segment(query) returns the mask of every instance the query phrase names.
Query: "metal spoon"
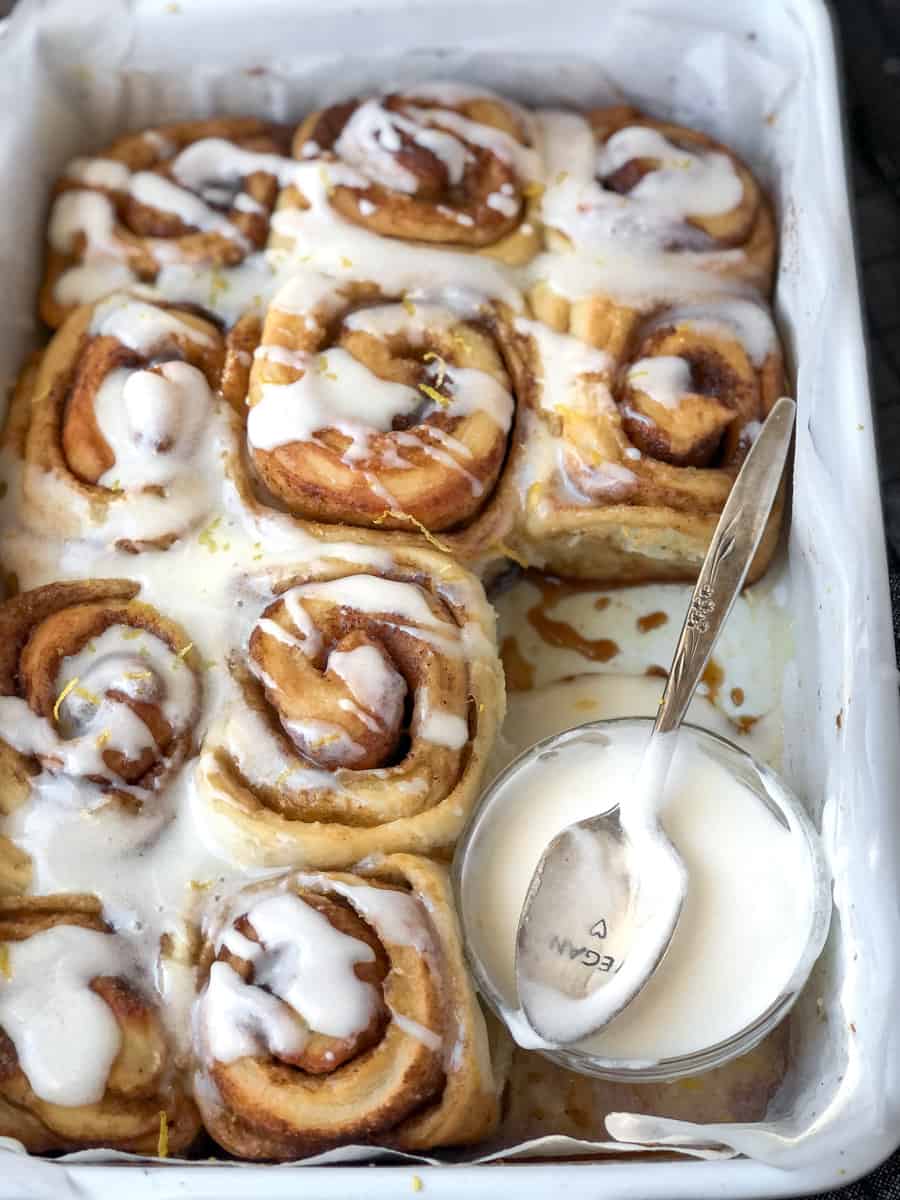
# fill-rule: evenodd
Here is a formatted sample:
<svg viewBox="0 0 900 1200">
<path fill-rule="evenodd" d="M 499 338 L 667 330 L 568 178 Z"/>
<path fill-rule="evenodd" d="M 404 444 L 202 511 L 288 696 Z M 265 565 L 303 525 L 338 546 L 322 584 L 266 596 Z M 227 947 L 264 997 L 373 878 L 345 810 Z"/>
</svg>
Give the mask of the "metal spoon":
<svg viewBox="0 0 900 1200">
<path fill-rule="evenodd" d="M 671 942 L 689 885 L 683 861 L 659 824 L 658 812 L 681 723 L 721 631 L 744 582 L 776 498 L 790 444 L 797 405 L 785 397 L 776 402 L 737 476 L 716 528 L 689 605 L 651 737 L 636 776 L 634 791 L 610 812 L 571 825 L 555 837 L 544 852 L 529 886 L 517 929 L 516 978 L 520 1003 L 533 1030 L 545 1041 L 556 1045 L 575 1042 L 603 1028 L 635 997 L 651 977 Z M 582 954 L 584 912 L 602 914 L 597 951 Z M 579 951 L 568 956 L 567 945 Z"/>
</svg>

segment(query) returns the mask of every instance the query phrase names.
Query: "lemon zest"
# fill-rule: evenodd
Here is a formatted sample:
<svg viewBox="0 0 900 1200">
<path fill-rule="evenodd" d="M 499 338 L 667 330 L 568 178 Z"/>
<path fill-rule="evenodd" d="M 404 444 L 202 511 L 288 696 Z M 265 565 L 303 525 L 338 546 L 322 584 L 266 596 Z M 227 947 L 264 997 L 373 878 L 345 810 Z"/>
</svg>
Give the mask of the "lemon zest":
<svg viewBox="0 0 900 1200">
<path fill-rule="evenodd" d="M 545 186 L 538 181 L 531 181 L 525 185 L 522 191 L 523 196 L 530 199 L 540 198 L 543 194 L 545 190 Z"/>
<path fill-rule="evenodd" d="M 124 677 L 129 680 L 139 680 L 152 677 L 152 671 L 148 670 L 142 671 L 134 671 L 126 672 Z"/>
<path fill-rule="evenodd" d="M 12 970 L 8 946 L 4 944 L 0 944 L 0 974 L 5 980 L 9 981 L 12 977 Z"/>
<path fill-rule="evenodd" d="M 447 365 L 442 356 L 432 351 L 428 351 L 422 358 L 426 362 L 436 361 L 438 365 L 438 376 L 436 380 L 436 388 L 440 389 L 446 377 L 447 371 Z"/>
<path fill-rule="evenodd" d="M 143 629 L 138 628 L 136 629 L 128 629 L 122 632 L 122 636 L 123 640 L 133 640 L 139 637 L 144 633 Z"/>
<path fill-rule="evenodd" d="M 412 524 L 430 544 L 440 551 L 448 554 L 452 553 L 451 549 L 443 543 L 420 521 L 412 515 L 401 510 L 386 509 L 380 516 L 373 519 L 373 524 L 380 525 L 389 517 L 399 520 L 403 520 Z"/>
<path fill-rule="evenodd" d="M 169 1152 L 168 1119 L 165 1111 L 160 1111 L 159 1116 L 158 1157 L 167 1159 Z"/>
<path fill-rule="evenodd" d="M 440 392 L 435 388 L 421 382 L 418 386 L 419 390 L 428 398 L 440 406 L 445 408 L 451 403 L 451 399 Z"/>
<path fill-rule="evenodd" d="M 350 268 L 353 264 L 351 259 L 344 255 L 340 256 L 340 265 L 345 268 Z"/>
<path fill-rule="evenodd" d="M 554 185 L 558 186 L 565 182 L 565 181 L 569 176 L 569 172 L 563 170 L 558 173 L 554 180 Z"/>
<path fill-rule="evenodd" d="M 422 1179 L 417 1175 L 413 1175 L 411 1178 L 412 1190 L 415 1192 L 419 1192 L 423 1190 L 424 1186 Z"/>
<path fill-rule="evenodd" d="M 219 547 L 213 535 L 216 530 L 221 523 L 222 517 L 218 516 L 209 525 L 204 528 L 198 536 L 198 543 L 206 548 L 211 553 L 216 552 Z"/>
<path fill-rule="evenodd" d="M 79 677 L 75 676 L 65 685 L 59 694 L 53 707 L 53 719 L 58 722 L 61 705 L 67 697 L 79 684 Z"/>
<path fill-rule="evenodd" d="M 107 728 L 102 731 L 96 738 L 95 743 L 96 748 L 101 749 L 110 741 L 111 735 L 111 730 Z"/>
<path fill-rule="evenodd" d="M 408 297 L 404 296 L 401 302 L 408 315 L 413 316 L 415 315 L 416 309 L 414 303 Z"/>
</svg>

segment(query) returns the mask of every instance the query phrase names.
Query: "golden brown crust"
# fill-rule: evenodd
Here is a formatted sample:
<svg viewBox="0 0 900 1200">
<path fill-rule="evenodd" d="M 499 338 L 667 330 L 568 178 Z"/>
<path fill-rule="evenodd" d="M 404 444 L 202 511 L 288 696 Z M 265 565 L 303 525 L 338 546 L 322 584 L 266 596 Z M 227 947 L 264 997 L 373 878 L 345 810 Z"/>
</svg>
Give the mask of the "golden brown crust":
<svg viewBox="0 0 900 1200">
<path fill-rule="evenodd" d="M 53 1153 L 99 1147 L 152 1155 L 158 1152 L 162 1113 L 167 1121 L 170 1154 L 185 1152 L 199 1132 L 199 1114 L 181 1086 L 171 1080 L 171 1053 L 156 1009 L 135 984 L 123 975 L 95 977 L 90 986 L 113 1013 L 121 1035 L 121 1046 L 110 1069 L 103 1098 L 94 1103 L 67 1107 L 37 1097 L 20 1067 L 14 1044 L 0 1026 L 0 1135 L 20 1140 L 31 1154 Z M 68 895 L 16 898 L 0 897 L 0 943 L 19 942 L 51 928 L 72 925 L 113 936 L 101 915 L 101 905 L 93 895 Z"/>
</svg>

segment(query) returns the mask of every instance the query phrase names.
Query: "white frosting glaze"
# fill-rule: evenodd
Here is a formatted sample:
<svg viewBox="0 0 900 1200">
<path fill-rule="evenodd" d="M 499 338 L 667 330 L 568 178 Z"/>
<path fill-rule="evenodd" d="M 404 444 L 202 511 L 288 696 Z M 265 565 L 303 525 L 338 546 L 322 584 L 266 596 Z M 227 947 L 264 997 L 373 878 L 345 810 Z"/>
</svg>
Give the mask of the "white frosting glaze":
<svg viewBox="0 0 900 1200">
<path fill-rule="evenodd" d="M 677 408 L 683 396 L 691 390 L 691 366 L 685 359 L 675 356 L 660 355 L 635 360 L 625 376 L 629 385 L 646 394 L 650 399 L 667 408 Z"/>
<path fill-rule="evenodd" d="M 89 986 L 94 977 L 119 975 L 122 970 L 122 948 L 113 936 L 73 925 L 57 925 L 21 941 L 8 942 L 9 977 L 0 983 L 0 1025 L 14 1044 L 20 1066 L 37 1096 L 50 1103 L 68 1106 L 91 1104 L 102 1100 L 108 1074 L 121 1046 L 121 1033 L 111 1009 Z"/>
<path fill-rule="evenodd" d="M 545 152 L 547 188 L 542 198 L 542 215 L 549 226 L 565 234 L 579 251 L 605 250 L 612 242 L 628 243 L 637 251 L 657 253 L 675 245 L 689 253 L 701 252 L 708 258 L 717 249 L 707 234 L 688 223 L 688 218 L 724 214 L 737 207 L 743 196 L 743 184 L 729 156 L 718 151 L 688 150 L 673 145 L 658 131 L 642 126 L 623 127 L 596 150 L 588 121 L 574 114 L 549 111 L 539 114 Z M 651 159 L 657 164 L 624 195 L 602 187 L 602 181 L 632 160 Z"/>
<path fill-rule="evenodd" d="M 128 491 L 140 490 L 148 485 L 162 486 L 172 483 L 186 470 L 209 419 L 213 396 L 202 372 L 190 364 L 174 361 L 161 364 L 157 371 L 117 369 L 106 376 L 95 397 L 95 411 L 99 428 L 115 457 L 115 463 L 98 479 L 101 486 L 119 486 Z"/>
</svg>

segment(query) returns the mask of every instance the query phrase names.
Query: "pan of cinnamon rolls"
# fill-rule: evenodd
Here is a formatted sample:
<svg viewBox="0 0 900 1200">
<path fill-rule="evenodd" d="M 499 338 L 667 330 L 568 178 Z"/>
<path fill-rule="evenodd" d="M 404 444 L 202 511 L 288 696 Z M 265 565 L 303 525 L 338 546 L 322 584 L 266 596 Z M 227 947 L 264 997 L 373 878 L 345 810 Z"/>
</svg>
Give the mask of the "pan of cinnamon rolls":
<svg viewBox="0 0 900 1200">
<path fill-rule="evenodd" d="M 327 105 L 287 123 L 229 116 L 132 132 L 67 164 L 50 195 L 40 309 L 46 344 L 24 364 L 2 428 L 4 601 L 0 605 L 0 1133 L 38 1155 L 99 1147 L 147 1155 L 289 1161 L 350 1145 L 424 1154 L 500 1143 L 510 1047 L 484 1016 L 467 972 L 446 864 L 483 787 L 504 718 L 505 684 L 485 582 L 519 568 L 610 585 L 692 580 L 743 459 L 786 380 L 770 303 L 776 248 L 772 207 L 747 164 L 711 136 L 624 106 L 582 113 L 532 109 L 469 84 L 431 82 Z M 778 543 L 781 500 L 752 569 L 761 578 Z"/>
</svg>

